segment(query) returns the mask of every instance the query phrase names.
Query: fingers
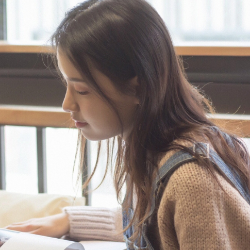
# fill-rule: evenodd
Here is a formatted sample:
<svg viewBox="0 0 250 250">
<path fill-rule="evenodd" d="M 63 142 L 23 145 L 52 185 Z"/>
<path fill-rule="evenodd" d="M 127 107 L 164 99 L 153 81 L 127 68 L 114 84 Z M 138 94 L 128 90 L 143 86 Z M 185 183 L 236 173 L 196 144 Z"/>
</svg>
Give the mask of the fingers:
<svg viewBox="0 0 250 250">
<path fill-rule="evenodd" d="M 5 227 L 6 229 L 10 229 L 10 227 L 16 227 L 24 225 L 24 224 L 28 222 L 19 222 L 17 223 L 13 223 Z"/>
<path fill-rule="evenodd" d="M 61 237 L 66 234 L 69 230 L 69 224 L 68 215 L 64 213 L 60 213 L 62 214 L 58 214 L 41 218 L 36 218 L 32 219 L 22 222 L 14 223 L 4 228 L 11 230 L 30 233 L 40 235 L 54 237 Z"/>
<path fill-rule="evenodd" d="M 25 222 L 19 223 L 14 223 L 4 228 L 11 230 L 23 232 L 31 232 L 36 230 L 40 228 L 40 226 L 33 223 L 29 221 Z"/>
<path fill-rule="evenodd" d="M 46 236 L 50 236 L 49 231 L 51 230 L 47 230 L 47 227 L 43 226 L 38 223 L 38 221 L 31 220 L 23 222 L 15 223 L 14 223 L 4 228 L 15 231 L 23 232 L 40 235 Z"/>
</svg>

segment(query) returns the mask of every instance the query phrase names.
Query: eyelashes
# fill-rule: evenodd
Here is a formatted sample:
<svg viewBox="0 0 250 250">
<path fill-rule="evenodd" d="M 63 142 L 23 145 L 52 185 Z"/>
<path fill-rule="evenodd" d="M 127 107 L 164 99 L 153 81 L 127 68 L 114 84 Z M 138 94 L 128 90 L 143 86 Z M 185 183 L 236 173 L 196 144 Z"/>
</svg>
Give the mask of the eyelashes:
<svg viewBox="0 0 250 250">
<path fill-rule="evenodd" d="M 84 92 L 79 91 L 75 91 L 79 94 L 82 95 L 86 95 L 90 92 L 86 91 L 82 91 Z"/>
<path fill-rule="evenodd" d="M 79 87 L 74 84 L 71 86 L 73 87 L 75 92 L 80 95 L 85 95 L 89 94 L 89 91 L 80 91 L 76 89 L 79 89 Z M 63 78 L 64 79 L 62 79 L 64 84 L 67 89 L 69 85 L 69 84 L 67 80 Z"/>
</svg>

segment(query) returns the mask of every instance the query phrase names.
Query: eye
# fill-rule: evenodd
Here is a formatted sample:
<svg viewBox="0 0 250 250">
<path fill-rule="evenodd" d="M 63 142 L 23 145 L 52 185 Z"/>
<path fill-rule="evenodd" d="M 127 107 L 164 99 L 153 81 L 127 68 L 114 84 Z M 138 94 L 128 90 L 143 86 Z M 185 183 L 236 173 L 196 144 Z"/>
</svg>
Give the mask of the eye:
<svg viewBox="0 0 250 250">
<path fill-rule="evenodd" d="M 86 91 L 82 91 L 84 92 L 79 91 L 75 91 L 79 94 L 82 95 L 86 95 L 90 92 Z"/>
</svg>

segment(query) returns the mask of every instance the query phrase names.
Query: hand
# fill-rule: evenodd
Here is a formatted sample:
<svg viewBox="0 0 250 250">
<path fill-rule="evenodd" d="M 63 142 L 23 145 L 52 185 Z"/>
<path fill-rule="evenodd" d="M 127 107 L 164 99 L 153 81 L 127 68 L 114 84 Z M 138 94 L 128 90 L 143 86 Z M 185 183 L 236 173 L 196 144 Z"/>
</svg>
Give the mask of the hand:
<svg viewBox="0 0 250 250">
<path fill-rule="evenodd" d="M 22 222 L 18 223 L 14 223 L 4 228 L 11 230 L 25 232 L 46 236 L 59 238 L 69 232 L 69 224 L 68 215 L 65 213 L 60 213 L 62 214 L 58 214 L 41 218 L 36 218 L 32 219 Z"/>
</svg>

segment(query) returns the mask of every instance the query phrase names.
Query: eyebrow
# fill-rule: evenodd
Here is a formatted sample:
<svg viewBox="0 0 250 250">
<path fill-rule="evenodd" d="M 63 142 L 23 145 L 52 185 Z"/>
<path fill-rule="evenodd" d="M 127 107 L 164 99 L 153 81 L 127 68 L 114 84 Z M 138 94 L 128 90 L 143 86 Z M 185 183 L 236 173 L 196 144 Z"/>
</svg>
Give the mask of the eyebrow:
<svg viewBox="0 0 250 250">
<path fill-rule="evenodd" d="M 68 77 L 65 79 L 73 82 L 80 82 L 85 83 L 85 81 L 83 79 L 75 78 Z"/>
</svg>

